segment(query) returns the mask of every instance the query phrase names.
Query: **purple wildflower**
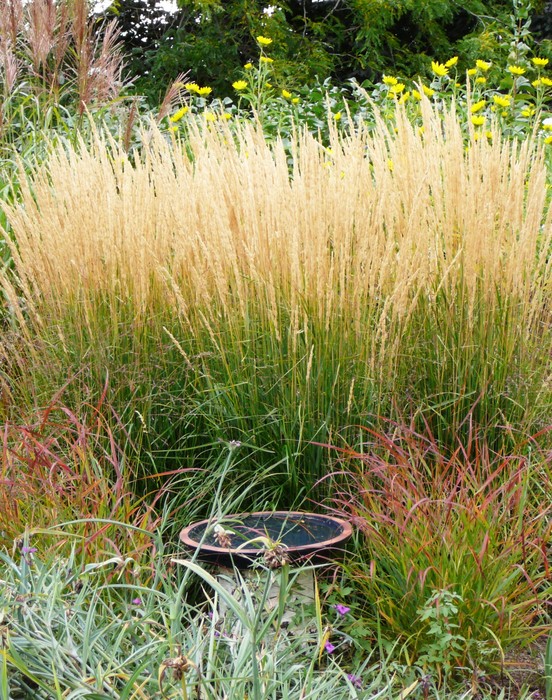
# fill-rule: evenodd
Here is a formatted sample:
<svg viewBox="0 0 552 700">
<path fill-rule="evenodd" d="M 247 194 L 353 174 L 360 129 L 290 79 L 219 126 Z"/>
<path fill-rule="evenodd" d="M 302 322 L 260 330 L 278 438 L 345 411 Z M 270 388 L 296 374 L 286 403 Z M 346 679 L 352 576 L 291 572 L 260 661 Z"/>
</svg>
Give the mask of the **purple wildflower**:
<svg viewBox="0 0 552 700">
<path fill-rule="evenodd" d="M 326 641 L 325 645 L 325 649 L 328 654 L 331 654 L 335 651 L 335 647 L 330 641 Z"/>
<path fill-rule="evenodd" d="M 351 673 L 347 674 L 347 678 L 352 685 L 357 689 L 362 689 L 362 680 L 360 676 L 356 676 L 355 674 Z"/>
<path fill-rule="evenodd" d="M 131 603 L 134 605 L 139 606 L 143 603 L 139 597 L 136 598 L 132 599 Z"/>
<path fill-rule="evenodd" d="M 350 607 L 341 604 L 337 604 L 333 606 L 334 608 L 340 616 L 344 616 L 348 613 L 350 612 Z"/>
<path fill-rule="evenodd" d="M 38 551 L 36 547 L 23 546 L 20 551 L 24 554 L 32 554 L 37 552 Z"/>
</svg>

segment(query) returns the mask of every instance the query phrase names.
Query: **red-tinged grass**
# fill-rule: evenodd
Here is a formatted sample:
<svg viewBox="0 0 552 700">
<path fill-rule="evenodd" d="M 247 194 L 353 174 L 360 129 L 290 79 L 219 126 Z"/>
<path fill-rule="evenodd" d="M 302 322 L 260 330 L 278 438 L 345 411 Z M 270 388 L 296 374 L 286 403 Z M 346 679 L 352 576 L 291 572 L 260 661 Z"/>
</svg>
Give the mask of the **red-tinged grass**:
<svg viewBox="0 0 552 700">
<path fill-rule="evenodd" d="M 0 463 L 0 544 L 9 547 L 40 532 L 41 547 L 53 547 L 60 554 L 76 539 L 84 561 L 94 561 L 108 557 L 119 559 L 121 563 L 148 561 L 155 545 L 155 534 L 163 519 L 161 502 L 170 488 L 170 477 L 165 488 L 140 499 L 133 491 L 134 470 L 114 439 L 110 424 L 116 417 L 106 404 L 105 391 L 97 405 L 80 406 L 79 415 L 63 404 L 60 391 L 47 407 L 38 411 L 25 423 L 5 423 L 2 432 L 2 455 Z M 191 471 L 183 468 L 180 473 Z"/>
<path fill-rule="evenodd" d="M 549 550 L 552 532 L 552 454 L 539 448 L 540 435 L 527 439 L 523 456 L 492 453 L 475 431 L 468 431 L 469 439 L 454 450 L 441 449 L 428 429 L 423 435 L 404 425 L 390 424 L 386 435 L 361 427 L 362 449 L 336 448 L 340 454 L 340 478 L 333 497 L 332 510 L 351 519 L 360 529 L 360 543 L 350 564 L 350 574 L 365 605 L 363 613 L 370 625 L 381 625 L 382 636 L 403 653 L 406 661 L 447 671 L 460 667 L 478 668 L 502 663 L 504 650 L 530 642 L 549 631 L 552 575 Z"/>
</svg>

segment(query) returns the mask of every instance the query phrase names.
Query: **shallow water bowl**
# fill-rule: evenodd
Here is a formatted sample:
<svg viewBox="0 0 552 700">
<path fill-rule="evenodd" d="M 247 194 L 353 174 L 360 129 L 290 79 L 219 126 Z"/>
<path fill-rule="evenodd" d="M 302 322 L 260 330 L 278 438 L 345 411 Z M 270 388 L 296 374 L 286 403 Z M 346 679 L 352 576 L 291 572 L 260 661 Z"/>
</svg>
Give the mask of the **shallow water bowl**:
<svg viewBox="0 0 552 700">
<path fill-rule="evenodd" d="M 327 563 L 343 555 L 345 546 L 352 533 L 351 525 L 345 521 L 331 516 L 291 511 L 266 512 L 228 515 L 219 521 L 212 519 L 200 521 L 192 524 L 180 532 L 180 539 L 189 552 L 196 552 L 201 561 L 224 567 L 250 568 L 256 561 L 261 561 L 270 547 L 277 543 L 281 547 L 290 563 L 295 565 L 307 562 L 314 564 Z M 225 546 L 221 546 L 221 539 L 225 540 Z"/>
</svg>

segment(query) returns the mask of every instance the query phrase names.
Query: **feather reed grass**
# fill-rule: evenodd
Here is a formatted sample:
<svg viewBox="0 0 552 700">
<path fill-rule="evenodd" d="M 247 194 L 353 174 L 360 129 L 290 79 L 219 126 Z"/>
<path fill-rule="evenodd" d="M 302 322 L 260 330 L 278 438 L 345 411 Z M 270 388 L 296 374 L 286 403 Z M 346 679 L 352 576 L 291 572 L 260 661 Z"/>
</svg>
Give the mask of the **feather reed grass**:
<svg viewBox="0 0 552 700">
<path fill-rule="evenodd" d="M 490 435 L 498 422 L 515 430 L 547 421 L 550 393 L 550 300 L 552 273 L 552 216 L 548 210 L 544 150 L 534 137 L 520 143 L 503 140 L 497 130 L 491 139 L 464 141 L 454 108 L 440 116 L 425 101 L 423 134 L 399 111 L 395 128 L 378 119 L 375 130 L 361 129 L 345 137 L 333 133 L 329 150 L 308 133 L 298 134 L 290 155 L 282 141 L 268 145 L 260 129 L 246 123 L 233 132 L 226 126 L 191 126 L 185 141 L 169 140 L 153 127 L 143 136 L 144 148 L 132 161 L 114 141 L 98 136 L 91 147 L 54 148 L 46 166 L 37 170 L 22 188 L 21 205 L 6 208 L 13 235 L 14 274 L 2 280 L 19 343 L 4 347 L 8 378 L 20 375 L 37 401 L 45 387 L 86 365 L 88 386 L 102 386 L 109 370 L 112 389 L 128 407 L 129 422 L 137 412 L 162 440 L 164 450 L 218 438 L 247 440 L 268 447 L 285 460 L 295 485 L 321 475 L 323 456 L 303 448 L 308 440 L 323 440 L 372 414 L 392 413 L 392 407 L 424 414 L 445 442 L 460 429 L 467 412 Z"/>
</svg>

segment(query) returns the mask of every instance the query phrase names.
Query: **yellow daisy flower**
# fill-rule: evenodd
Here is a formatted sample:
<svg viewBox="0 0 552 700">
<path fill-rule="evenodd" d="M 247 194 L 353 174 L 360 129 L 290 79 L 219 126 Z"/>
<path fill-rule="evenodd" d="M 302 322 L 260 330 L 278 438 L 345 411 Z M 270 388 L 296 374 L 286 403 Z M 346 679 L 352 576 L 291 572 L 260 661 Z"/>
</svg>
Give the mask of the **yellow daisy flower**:
<svg viewBox="0 0 552 700">
<path fill-rule="evenodd" d="M 239 80 L 232 83 L 232 87 L 237 91 L 241 91 L 246 89 L 248 85 L 247 81 L 243 80 Z"/>
<path fill-rule="evenodd" d="M 270 45 L 273 41 L 271 38 L 265 37 L 261 35 L 260 35 L 256 38 L 258 43 L 262 46 L 266 46 Z"/>
<path fill-rule="evenodd" d="M 472 114 L 474 114 L 478 112 L 485 107 L 486 103 L 486 100 L 481 100 L 471 105 L 470 110 Z"/>
<path fill-rule="evenodd" d="M 170 115 L 169 120 L 173 123 L 175 123 L 179 121 L 189 110 L 188 106 L 184 106 L 176 112 L 171 116 Z"/>
<path fill-rule="evenodd" d="M 396 85 L 391 86 L 390 91 L 390 93 L 397 95 L 404 91 L 405 88 L 405 84 L 401 83 L 397 83 Z"/>
<path fill-rule="evenodd" d="M 431 67 L 434 74 L 440 77 L 442 77 L 448 74 L 448 68 L 443 64 L 433 61 L 432 60 Z"/>
<path fill-rule="evenodd" d="M 494 95 L 493 98 L 494 103 L 500 107 L 505 108 L 509 107 L 511 102 L 511 96 L 509 95 Z"/>
<path fill-rule="evenodd" d="M 486 61 L 479 59 L 477 60 L 476 61 L 476 68 L 484 72 L 487 72 L 491 67 L 491 62 Z"/>
<path fill-rule="evenodd" d="M 516 76 L 520 76 L 524 74 L 526 72 L 524 68 L 520 66 L 512 65 L 508 65 L 507 69 L 512 75 Z"/>
<path fill-rule="evenodd" d="M 549 63 L 549 59 L 545 58 L 544 58 L 535 57 L 531 58 L 532 63 L 537 67 L 544 67 Z"/>
</svg>

